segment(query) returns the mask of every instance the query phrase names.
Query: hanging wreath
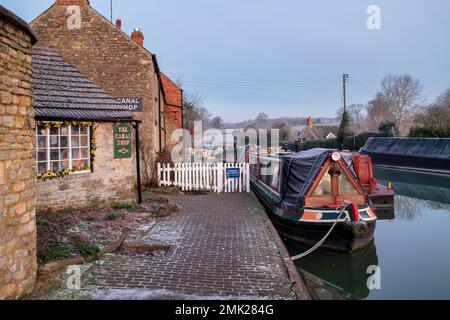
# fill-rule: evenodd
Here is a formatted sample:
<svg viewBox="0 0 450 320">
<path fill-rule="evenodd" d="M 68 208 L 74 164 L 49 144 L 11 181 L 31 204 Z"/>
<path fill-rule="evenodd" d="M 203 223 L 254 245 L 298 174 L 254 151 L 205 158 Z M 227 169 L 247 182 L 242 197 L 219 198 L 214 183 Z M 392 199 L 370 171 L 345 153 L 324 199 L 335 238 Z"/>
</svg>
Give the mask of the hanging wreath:
<svg viewBox="0 0 450 320">
<path fill-rule="evenodd" d="M 94 122 L 78 121 L 39 121 L 36 123 L 38 128 L 59 128 L 70 125 L 78 127 L 88 127 L 91 129 L 90 158 L 91 166 L 87 166 L 83 168 L 78 168 L 77 170 L 69 169 L 53 171 L 47 171 L 46 173 L 37 175 L 38 180 L 50 180 L 64 177 L 69 175 L 75 172 L 88 171 L 93 172 L 93 167 L 96 162 L 95 159 L 97 147 L 97 143 L 95 137 L 95 133 L 98 127 L 99 126 L 94 127 Z"/>
</svg>

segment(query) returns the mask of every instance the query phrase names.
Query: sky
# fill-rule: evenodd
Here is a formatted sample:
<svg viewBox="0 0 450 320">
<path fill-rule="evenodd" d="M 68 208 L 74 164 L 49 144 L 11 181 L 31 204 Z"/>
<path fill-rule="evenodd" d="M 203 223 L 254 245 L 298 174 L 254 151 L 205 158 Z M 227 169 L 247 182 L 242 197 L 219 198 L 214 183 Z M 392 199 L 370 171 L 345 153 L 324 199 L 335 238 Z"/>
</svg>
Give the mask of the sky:
<svg viewBox="0 0 450 320">
<path fill-rule="evenodd" d="M 283 116 L 298 117 L 333 117 L 342 105 L 342 73 L 349 73 L 348 104 L 368 102 L 373 98 L 385 74 L 410 74 L 424 85 L 424 97 L 429 103 L 450 86 L 450 0 L 347 0 L 343 1 L 327 0 L 308 1 L 286 0 L 113 0 L 113 19 L 121 18 L 124 31 L 130 34 L 134 27 L 140 27 L 145 37 L 144 46 L 157 56 L 161 69 L 174 80 L 180 80 L 187 95 L 196 92 L 204 96 L 204 106 L 215 116 L 221 116 L 226 122 L 236 122 L 253 118 L 261 111 L 273 118 Z M 1 4 L 29 22 L 50 6 L 55 0 L 0 0 Z M 366 23 L 369 16 L 366 9 L 371 5 L 378 5 L 381 15 L 381 30 L 369 30 Z M 110 18 L 110 0 L 91 0 L 91 6 L 105 16 Z"/>
</svg>

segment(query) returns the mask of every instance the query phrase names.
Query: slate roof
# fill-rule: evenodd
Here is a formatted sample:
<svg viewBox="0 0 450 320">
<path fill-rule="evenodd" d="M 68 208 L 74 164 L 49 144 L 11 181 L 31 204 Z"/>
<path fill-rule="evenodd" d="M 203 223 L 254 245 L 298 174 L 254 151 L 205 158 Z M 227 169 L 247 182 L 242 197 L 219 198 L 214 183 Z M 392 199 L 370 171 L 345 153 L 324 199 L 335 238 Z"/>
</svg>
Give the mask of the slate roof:
<svg viewBox="0 0 450 320">
<path fill-rule="evenodd" d="M 301 138 L 305 135 L 306 131 L 309 131 L 315 139 L 320 140 L 327 139 L 327 137 L 331 132 L 336 138 L 338 133 L 339 127 L 338 125 L 315 125 L 312 127 L 307 127 L 301 130 L 299 134 L 299 138 Z"/>
<path fill-rule="evenodd" d="M 35 47 L 32 53 L 33 75 L 33 85 L 36 115 L 36 119 L 43 120 L 87 120 L 108 121 L 133 120 L 133 114 L 118 103 L 116 99 L 110 96 L 97 85 L 81 74 L 78 70 L 52 49 L 46 49 Z"/>
</svg>

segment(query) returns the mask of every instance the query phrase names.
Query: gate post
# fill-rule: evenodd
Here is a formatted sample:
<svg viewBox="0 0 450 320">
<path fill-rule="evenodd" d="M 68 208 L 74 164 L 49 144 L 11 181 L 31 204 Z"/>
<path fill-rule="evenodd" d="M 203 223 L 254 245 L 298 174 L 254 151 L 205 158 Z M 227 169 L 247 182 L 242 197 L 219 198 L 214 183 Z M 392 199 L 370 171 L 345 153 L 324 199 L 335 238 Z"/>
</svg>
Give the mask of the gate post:
<svg viewBox="0 0 450 320">
<path fill-rule="evenodd" d="M 218 193 L 222 193 L 223 187 L 223 163 L 218 163 L 217 168 L 217 191 Z"/>
<path fill-rule="evenodd" d="M 246 178 L 246 192 L 249 193 L 251 192 L 250 183 L 250 163 L 245 163 L 245 167 L 246 173 L 245 172 Z"/>
</svg>

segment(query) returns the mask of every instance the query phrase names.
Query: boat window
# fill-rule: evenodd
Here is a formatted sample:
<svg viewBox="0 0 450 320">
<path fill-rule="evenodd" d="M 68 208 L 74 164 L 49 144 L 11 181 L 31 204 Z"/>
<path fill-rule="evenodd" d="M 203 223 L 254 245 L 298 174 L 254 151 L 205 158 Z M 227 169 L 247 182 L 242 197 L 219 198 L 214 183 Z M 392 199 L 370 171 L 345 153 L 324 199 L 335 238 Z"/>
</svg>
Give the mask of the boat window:
<svg viewBox="0 0 450 320">
<path fill-rule="evenodd" d="M 323 177 L 321 181 L 314 191 L 313 196 L 323 196 L 332 195 L 331 184 L 331 177 L 328 172 L 326 172 Z"/>
<path fill-rule="evenodd" d="M 341 174 L 339 177 L 339 190 L 340 195 L 355 195 L 359 194 L 357 190 L 356 190 L 354 186 L 349 179 L 345 174 Z"/>
</svg>

